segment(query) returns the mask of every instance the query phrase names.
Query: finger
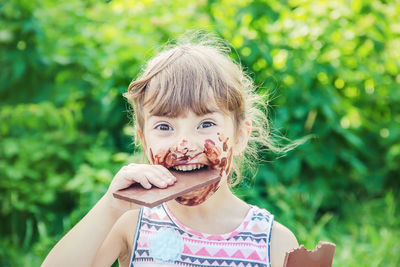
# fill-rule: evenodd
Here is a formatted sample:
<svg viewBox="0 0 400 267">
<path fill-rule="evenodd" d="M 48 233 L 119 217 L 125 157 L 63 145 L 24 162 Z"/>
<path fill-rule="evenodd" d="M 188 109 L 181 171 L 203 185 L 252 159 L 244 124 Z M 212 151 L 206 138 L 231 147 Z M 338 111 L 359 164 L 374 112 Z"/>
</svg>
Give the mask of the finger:
<svg viewBox="0 0 400 267">
<path fill-rule="evenodd" d="M 120 184 L 119 187 L 123 186 L 125 188 L 136 182 L 140 183 L 144 188 L 149 189 L 152 187 L 152 184 L 160 188 L 164 188 L 171 185 L 175 182 L 172 177 L 170 177 L 169 171 L 160 165 L 136 164 L 130 164 L 121 168 L 119 176 L 125 181 Z M 164 168 L 166 172 L 161 169 Z"/>
<path fill-rule="evenodd" d="M 174 184 L 176 179 L 172 176 L 166 168 L 160 165 L 153 165 L 152 171 L 153 171 L 157 174 L 158 178 L 165 182 L 169 185 L 170 185 Z"/>
<path fill-rule="evenodd" d="M 147 178 L 146 175 L 143 174 L 139 176 L 136 173 L 131 173 L 133 172 L 129 173 L 128 172 L 129 178 L 127 179 L 130 179 L 134 182 L 132 183 L 136 182 L 140 184 L 143 187 L 147 189 L 149 189 L 153 186 L 152 185 Z M 133 178 L 133 174 L 134 175 L 136 174 L 136 177 Z"/>
<path fill-rule="evenodd" d="M 124 188 L 126 188 L 135 183 L 139 183 L 143 187 L 149 190 L 152 186 L 150 182 L 147 179 L 145 175 L 137 171 L 132 169 L 132 166 L 125 166 L 121 169 L 120 174 L 119 174 L 121 178 L 119 183 L 119 187 Z"/>
<path fill-rule="evenodd" d="M 174 181 L 176 181 L 176 177 L 165 167 L 161 165 L 156 165 L 162 172 L 165 176 L 170 178 Z"/>
<path fill-rule="evenodd" d="M 140 181 L 138 181 L 141 185 L 143 187 L 146 189 L 150 189 L 152 188 L 152 184 L 149 182 L 147 178 L 143 178 L 145 179 L 140 179 Z"/>
<path fill-rule="evenodd" d="M 145 173 L 144 174 L 149 183 L 150 183 L 160 188 L 164 188 L 168 186 L 168 184 L 166 180 L 162 178 L 153 170 L 152 170 Z"/>
</svg>

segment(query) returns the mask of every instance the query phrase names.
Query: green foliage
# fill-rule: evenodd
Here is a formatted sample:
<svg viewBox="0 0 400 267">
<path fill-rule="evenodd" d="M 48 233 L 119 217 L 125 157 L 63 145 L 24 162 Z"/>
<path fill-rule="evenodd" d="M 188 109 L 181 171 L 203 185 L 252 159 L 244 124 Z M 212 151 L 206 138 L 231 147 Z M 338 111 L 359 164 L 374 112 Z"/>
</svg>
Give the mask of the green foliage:
<svg viewBox="0 0 400 267">
<path fill-rule="evenodd" d="M 260 93 L 271 92 L 267 98 L 275 108 L 269 112 L 277 133 L 295 139 L 311 134 L 316 137 L 280 158 L 267 154 L 259 156 L 264 159 L 254 180 L 248 180 L 235 190 L 246 201 L 268 209 L 276 215 L 276 219 L 291 229 L 302 243 L 311 248 L 321 239 L 337 243 L 334 266 L 400 266 L 399 246 L 396 238 L 399 234 L 398 205 L 400 166 L 400 90 L 400 58 L 399 1 L 393 1 L 275 1 L 258 0 L 158 1 L 91 1 L 14 0 L 0 2 L 0 174 L 0 222 L 0 266 L 38 266 L 50 249 L 93 205 L 105 191 L 115 172 L 125 163 L 139 160 L 140 154 L 130 155 L 133 149 L 128 106 L 121 95 L 140 70 L 143 63 L 158 50 L 159 46 L 189 29 L 204 28 L 219 35 L 232 43 L 232 58 L 239 60 L 255 79 Z"/>
<path fill-rule="evenodd" d="M 256 79 L 261 84 L 265 81 L 274 80 L 272 86 L 280 89 L 273 101 L 279 108 L 274 115 L 275 126 L 286 131 L 288 136 L 295 138 L 312 132 L 318 138 L 303 146 L 280 163 L 273 165 L 276 173 L 282 173 L 284 179 L 289 181 L 301 179 L 323 180 L 329 187 L 335 189 L 331 197 L 336 197 L 340 194 L 347 194 L 346 189 L 350 186 L 358 192 L 366 194 L 377 194 L 386 186 L 393 186 L 393 165 L 399 161 L 399 154 L 388 151 L 395 148 L 400 137 L 399 96 L 399 54 L 393 51 L 400 45 L 399 32 L 391 24 L 398 19 L 391 10 L 400 7 L 395 4 L 383 4 L 377 1 L 363 2 L 349 6 L 337 1 L 330 3 L 318 2 L 245 1 L 232 7 L 232 16 L 219 12 L 226 3 L 218 2 L 212 4 L 211 12 L 215 22 L 223 25 L 221 34 L 232 42 L 243 64 L 253 71 Z M 307 178 L 306 174 L 310 169 L 319 176 Z"/>
<path fill-rule="evenodd" d="M 0 195 L 1 211 L 0 216 L 2 223 L 1 235 L 10 237 L 3 240 L 0 249 L 0 254 L 6 261 L 1 263 L 7 265 L 19 261 L 18 251 L 25 252 L 30 251 L 33 244 L 33 249 L 40 257 L 30 255 L 26 262 L 35 262 L 40 263 L 48 250 L 60 236 L 63 232 L 73 226 L 96 202 L 106 189 L 112 178 L 112 172 L 117 172 L 119 164 L 133 160 L 125 153 L 113 153 L 113 148 L 104 148 L 104 140 L 107 135 L 104 131 L 95 136 L 90 136 L 77 129 L 77 124 L 82 120 L 81 107 L 75 106 L 55 108 L 53 104 L 45 102 L 38 104 L 28 104 L 13 106 L 3 106 L 0 115 L 0 119 L 3 123 L 1 128 L 0 151 L 0 171 L 4 177 L 0 181 L 0 188 L 3 193 Z"/>
<path fill-rule="evenodd" d="M 362 206 L 353 204 L 343 207 L 347 216 L 353 220 L 345 224 L 337 218 L 327 225 L 326 231 L 331 233 L 333 239 L 336 244 L 342 244 L 337 249 L 338 258 L 336 257 L 334 263 L 338 266 L 399 266 L 400 262 L 400 256 L 398 252 L 400 249 L 400 245 L 397 241 L 397 237 L 400 233 L 400 223 L 398 219 L 399 210 L 398 205 L 398 199 L 396 199 L 392 191 L 388 191 L 384 197 L 365 201 Z"/>
<path fill-rule="evenodd" d="M 44 234 L 45 226 L 54 223 L 53 234 L 62 231 L 60 221 L 64 215 L 74 207 L 73 195 L 65 191 L 64 184 L 70 179 L 78 165 L 83 159 L 83 153 L 86 148 L 89 138 L 80 133 L 76 127 L 75 122 L 80 120 L 80 111 L 78 107 L 68 107 L 57 109 L 51 103 L 43 102 L 39 104 L 31 104 L 12 106 L 2 106 L 0 113 L 0 118 L 2 122 L 0 138 L 0 172 L 3 176 L 0 181 L 1 197 L 1 211 L 0 216 L 2 223 L 1 236 L 9 236 L 9 240 L 1 240 L 12 246 L 27 251 L 35 240 Z M 0 255 L 6 254 L 6 247 L 1 247 Z"/>
</svg>

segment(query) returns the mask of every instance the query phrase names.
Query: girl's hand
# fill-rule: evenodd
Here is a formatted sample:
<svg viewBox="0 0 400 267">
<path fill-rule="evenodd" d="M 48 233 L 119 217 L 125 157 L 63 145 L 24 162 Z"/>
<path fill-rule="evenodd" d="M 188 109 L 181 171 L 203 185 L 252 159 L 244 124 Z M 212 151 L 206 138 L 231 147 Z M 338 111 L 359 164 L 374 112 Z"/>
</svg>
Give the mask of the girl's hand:
<svg viewBox="0 0 400 267">
<path fill-rule="evenodd" d="M 156 186 L 160 188 L 165 188 L 172 185 L 176 182 L 176 177 L 171 174 L 168 169 L 160 165 L 138 164 L 132 163 L 121 168 L 114 177 L 112 181 L 106 194 L 111 201 L 112 202 L 112 206 L 125 211 L 129 209 L 136 208 L 136 204 L 131 203 L 123 200 L 115 199 L 112 194 L 122 189 L 126 188 L 135 183 L 140 183 L 140 185 L 147 189 L 153 188 L 151 186 Z"/>
</svg>

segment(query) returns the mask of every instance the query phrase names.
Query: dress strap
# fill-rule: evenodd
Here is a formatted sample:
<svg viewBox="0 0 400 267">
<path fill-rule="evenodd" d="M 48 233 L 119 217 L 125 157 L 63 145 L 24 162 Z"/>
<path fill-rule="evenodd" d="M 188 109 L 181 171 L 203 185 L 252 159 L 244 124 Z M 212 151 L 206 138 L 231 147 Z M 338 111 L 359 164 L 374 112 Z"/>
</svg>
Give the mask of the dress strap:
<svg viewBox="0 0 400 267">
<path fill-rule="evenodd" d="M 131 254 L 129 266 L 131 267 L 135 266 L 133 265 L 135 253 L 137 246 L 137 241 L 139 234 L 140 229 L 141 227 L 143 212 L 144 207 L 141 207 L 139 211 L 139 213 L 136 230 L 134 240 L 133 239 L 132 252 Z"/>
<path fill-rule="evenodd" d="M 274 220 L 273 221 L 274 217 L 273 215 L 272 215 L 269 232 L 268 233 L 268 262 L 267 261 L 268 267 L 271 267 L 271 239 L 272 231 Z"/>
</svg>

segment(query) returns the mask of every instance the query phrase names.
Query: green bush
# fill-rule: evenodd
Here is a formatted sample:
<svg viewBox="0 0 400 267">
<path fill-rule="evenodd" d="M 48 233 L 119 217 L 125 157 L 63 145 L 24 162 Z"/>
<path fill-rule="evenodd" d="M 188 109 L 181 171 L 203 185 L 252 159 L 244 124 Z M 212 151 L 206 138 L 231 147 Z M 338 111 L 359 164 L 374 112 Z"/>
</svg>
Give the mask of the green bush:
<svg viewBox="0 0 400 267">
<path fill-rule="evenodd" d="M 0 137 L 0 172 L 3 176 L 0 182 L 1 193 L 0 198 L 1 208 L 0 217 L 2 222 L 1 235 L 7 237 L 3 242 L 25 251 L 44 234 L 41 230 L 49 228 L 49 234 L 54 234 L 62 231 L 61 222 L 64 216 L 75 207 L 76 203 L 73 197 L 77 195 L 65 192 L 65 186 L 74 174 L 78 164 L 85 158 L 83 153 L 88 146 L 91 138 L 78 131 L 75 124 L 81 117 L 79 107 L 68 107 L 57 109 L 49 102 L 43 102 L 39 104 L 22 104 L 15 106 L 3 106 L 0 112 L 0 119 L 2 123 Z M 7 255 L 8 247 L 1 247 L 0 255 Z"/>
<path fill-rule="evenodd" d="M 113 149 L 104 145 L 104 141 L 107 137 L 107 133 L 103 131 L 96 136 L 90 136 L 77 129 L 77 124 L 82 120 L 81 107 L 75 106 L 60 108 L 55 108 L 53 104 L 46 102 L 38 104 L 22 104 L 14 107 L 8 106 L 3 106 L 0 115 L 2 123 L 0 144 L 0 172 L 4 175 L 0 182 L 0 189 L 2 193 L 0 197 L 1 208 L 0 218 L 2 222 L 1 235 L 6 237 L 1 240 L 0 254 L 2 267 L 18 262 L 26 264 L 36 262 L 38 266 L 56 240 L 78 221 L 96 202 L 105 191 L 112 178 L 113 174 L 118 168 L 122 164 L 132 160 L 127 153 L 113 153 Z M 33 247 L 34 255 L 29 254 L 29 259 L 20 259 L 19 253 L 31 251 Z"/>
</svg>

